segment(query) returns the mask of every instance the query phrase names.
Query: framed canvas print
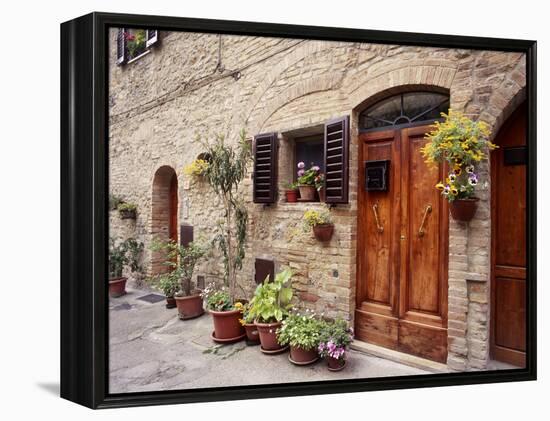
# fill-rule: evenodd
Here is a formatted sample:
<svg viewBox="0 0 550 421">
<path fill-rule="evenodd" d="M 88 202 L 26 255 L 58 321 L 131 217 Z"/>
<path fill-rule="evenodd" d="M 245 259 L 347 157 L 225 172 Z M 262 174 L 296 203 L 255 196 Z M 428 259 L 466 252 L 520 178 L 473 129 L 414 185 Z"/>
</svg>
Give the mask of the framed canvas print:
<svg viewBox="0 0 550 421">
<path fill-rule="evenodd" d="M 62 299 L 62 397 L 95 408 L 528 380 L 536 379 L 535 167 L 536 163 L 536 43 L 531 41 L 118 14 L 92 13 L 61 25 Z"/>
</svg>

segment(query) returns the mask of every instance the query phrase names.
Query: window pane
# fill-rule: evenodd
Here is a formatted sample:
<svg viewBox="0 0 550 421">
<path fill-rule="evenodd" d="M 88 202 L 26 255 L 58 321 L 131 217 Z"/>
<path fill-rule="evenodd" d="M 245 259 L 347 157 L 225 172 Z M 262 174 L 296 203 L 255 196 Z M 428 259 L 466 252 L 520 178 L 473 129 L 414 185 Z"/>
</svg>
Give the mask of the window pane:
<svg viewBox="0 0 550 421">
<path fill-rule="evenodd" d="M 324 173 L 324 148 L 322 136 L 316 136 L 315 138 L 307 139 L 297 139 L 295 143 L 295 153 L 296 163 L 304 161 L 306 170 L 313 165 L 316 165 L 320 167 L 320 171 Z M 296 175 L 296 168 L 294 172 Z"/>
</svg>

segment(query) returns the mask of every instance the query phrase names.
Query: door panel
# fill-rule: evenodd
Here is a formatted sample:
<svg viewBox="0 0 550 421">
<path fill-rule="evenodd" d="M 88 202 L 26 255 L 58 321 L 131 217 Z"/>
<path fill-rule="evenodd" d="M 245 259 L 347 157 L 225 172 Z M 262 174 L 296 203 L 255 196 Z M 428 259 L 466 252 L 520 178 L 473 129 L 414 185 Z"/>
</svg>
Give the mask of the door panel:
<svg viewBox="0 0 550 421">
<path fill-rule="evenodd" d="M 491 289 L 492 293 L 491 352 L 492 358 L 520 366 L 525 366 L 526 335 L 526 194 L 526 164 L 519 162 L 507 162 L 505 155 L 512 148 L 521 148 L 526 146 L 526 107 L 522 104 L 503 126 L 494 142 L 500 147 L 491 153 L 492 201 L 492 279 Z"/>
<path fill-rule="evenodd" d="M 447 257 L 447 208 L 438 192 L 434 187 L 442 176 L 441 169 L 429 167 L 425 163 L 420 151 L 425 142 L 424 137 L 428 126 L 407 129 L 368 133 L 360 136 L 358 210 L 358 266 L 356 332 L 359 339 L 442 362 L 446 362 L 447 348 L 446 317 L 447 303 L 446 261 Z M 364 191 L 364 161 L 391 159 L 388 192 Z M 373 205 L 379 214 L 377 223 Z"/>
</svg>

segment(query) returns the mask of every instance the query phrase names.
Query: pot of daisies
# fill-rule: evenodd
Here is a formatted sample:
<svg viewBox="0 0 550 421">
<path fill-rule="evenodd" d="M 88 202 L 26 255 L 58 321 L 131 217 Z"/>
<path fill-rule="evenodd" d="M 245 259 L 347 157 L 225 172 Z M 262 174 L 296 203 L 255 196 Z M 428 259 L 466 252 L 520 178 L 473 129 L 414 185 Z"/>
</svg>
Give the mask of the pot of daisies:
<svg viewBox="0 0 550 421">
<path fill-rule="evenodd" d="M 326 360 L 329 371 L 340 371 L 346 366 L 346 351 L 353 338 L 353 333 L 352 329 L 348 327 L 348 323 L 342 319 L 337 319 L 333 321 L 323 323 L 319 335 L 319 342 L 317 350 L 320 356 Z"/>
<path fill-rule="evenodd" d="M 488 152 L 498 147 L 489 140 L 491 132 L 487 123 L 480 121 L 474 121 L 458 111 L 450 110 L 448 114 L 442 113 L 443 122 L 435 122 L 432 129 L 426 136 L 427 142 L 423 148 L 422 152 L 427 163 L 432 165 L 445 164 L 449 171 L 445 179 L 438 182 L 435 186 L 448 201 L 452 217 L 456 220 L 466 222 L 470 221 L 474 216 L 477 209 L 479 199 L 475 195 L 475 190 L 479 182 L 479 170 L 482 164 L 488 157 Z"/>
<path fill-rule="evenodd" d="M 291 312 L 285 320 L 284 319 L 281 326 L 277 331 L 277 339 L 279 343 L 284 346 L 289 345 L 290 349 L 289 361 L 296 365 L 308 365 L 317 361 L 319 357 L 317 350 L 319 344 L 321 328 L 324 322 L 317 319 L 314 312 L 307 309 L 302 312 L 296 311 Z"/>
</svg>

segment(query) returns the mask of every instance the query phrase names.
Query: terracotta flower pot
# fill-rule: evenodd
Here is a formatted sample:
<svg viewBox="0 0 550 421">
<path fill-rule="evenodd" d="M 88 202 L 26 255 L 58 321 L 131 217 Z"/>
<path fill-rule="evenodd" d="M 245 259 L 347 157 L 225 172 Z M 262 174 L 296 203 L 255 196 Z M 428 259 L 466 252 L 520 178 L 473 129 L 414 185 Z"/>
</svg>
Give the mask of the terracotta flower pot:
<svg viewBox="0 0 550 421">
<path fill-rule="evenodd" d="M 321 189 L 317 191 L 318 193 L 320 202 L 325 202 L 326 198 L 326 192 L 324 187 L 321 188 Z"/>
<path fill-rule="evenodd" d="M 109 281 L 109 294 L 112 298 L 116 298 L 126 294 L 126 288 L 125 290 L 127 279 L 126 277 L 118 277 L 116 278 L 111 278 Z"/>
<path fill-rule="evenodd" d="M 315 238 L 320 241 L 325 242 L 329 241 L 332 237 L 334 229 L 334 225 L 332 224 L 321 224 L 313 227 L 313 230 Z"/>
<path fill-rule="evenodd" d="M 338 371 L 342 370 L 345 366 L 346 365 L 346 361 L 344 358 L 338 359 L 331 357 L 326 357 L 326 359 L 329 371 Z"/>
<path fill-rule="evenodd" d="M 286 190 L 285 193 L 287 202 L 292 203 L 297 202 L 298 197 L 298 193 L 297 190 Z"/>
<path fill-rule="evenodd" d="M 249 342 L 255 344 L 260 343 L 260 339 L 258 330 L 255 324 L 253 323 L 247 324 L 249 323 L 245 324 L 244 325 L 244 326 L 246 333 L 247 338 Z"/>
<path fill-rule="evenodd" d="M 203 299 L 199 294 L 195 294 L 190 296 L 174 297 L 177 305 L 179 318 L 182 320 L 192 319 L 200 316 L 204 313 L 203 304 Z"/>
<path fill-rule="evenodd" d="M 466 222 L 470 221 L 474 216 L 477 209 L 479 199 L 474 197 L 475 198 L 461 199 L 457 199 L 449 203 L 451 215 L 454 219 L 459 221 Z"/>
<path fill-rule="evenodd" d="M 177 306 L 176 301 L 174 297 L 166 297 L 166 308 L 171 309 L 171 308 L 175 308 Z"/>
<path fill-rule="evenodd" d="M 290 349 L 290 354 L 289 359 L 293 364 L 300 365 L 304 365 L 311 364 L 318 360 L 318 356 L 317 349 L 313 348 L 309 350 L 305 350 L 299 347 L 295 347 L 291 346 Z"/>
<path fill-rule="evenodd" d="M 242 312 L 240 310 L 222 311 L 217 311 L 209 310 L 210 314 L 212 315 L 214 327 L 214 334 L 213 339 L 220 341 L 229 341 L 238 340 L 244 338 L 245 334 L 244 328 L 241 324 L 239 320 L 242 316 Z"/>
<path fill-rule="evenodd" d="M 256 320 L 255 324 L 257 328 L 259 335 L 262 348 L 267 351 L 273 351 L 278 350 L 283 348 L 278 342 L 276 334 L 277 329 L 281 327 L 282 322 L 268 323 L 260 323 Z"/>
<path fill-rule="evenodd" d="M 315 199 L 315 194 L 316 190 L 314 186 L 308 185 L 300 185 L 298 186 L 300 193 L 300 198 L 304 201 L 314 201 Z"/>
</svg>

